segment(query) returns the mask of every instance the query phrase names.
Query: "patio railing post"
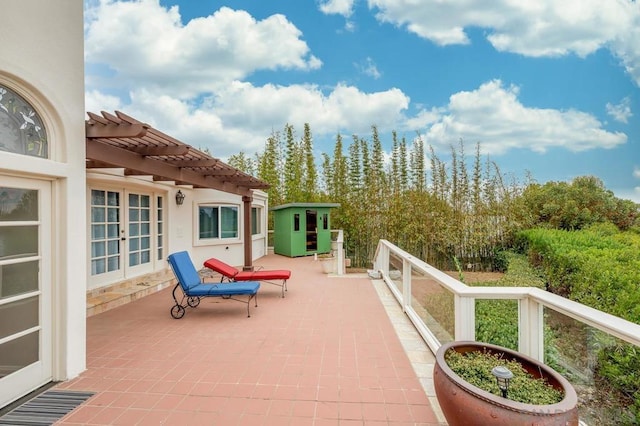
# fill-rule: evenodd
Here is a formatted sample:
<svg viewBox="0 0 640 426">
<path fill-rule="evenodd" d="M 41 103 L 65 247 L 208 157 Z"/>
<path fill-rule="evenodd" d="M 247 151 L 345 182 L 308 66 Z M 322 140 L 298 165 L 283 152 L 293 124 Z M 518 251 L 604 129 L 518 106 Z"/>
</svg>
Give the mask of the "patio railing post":
<svg viewBox="0 0 640 426">
<path fill-rule="evenodd" d="M 456 294 L 454 296 L 455 324 L 455 340 L 464 340 L 475 341 L 475 298 L 471 297 L 467 297 Z"/>
<path fill-rule="evenodd" d="M 411 286 L 412 282 L 411 271 L 411 265 L 408 260 L 403 258 L 403 269 L 402 273 L 403 289 L 403 312 L 407 312 L 407 309 L 411 307 L 412 297 L 412 291 Z"/>
<path fill-rule="evenodd" d="M 518 339 L 518 350 L 523 353 L 537 360 L 544 362 L 544 322 L 543 305 L 539 303 L 530 297 L 519 300 Z"/>
</svg>

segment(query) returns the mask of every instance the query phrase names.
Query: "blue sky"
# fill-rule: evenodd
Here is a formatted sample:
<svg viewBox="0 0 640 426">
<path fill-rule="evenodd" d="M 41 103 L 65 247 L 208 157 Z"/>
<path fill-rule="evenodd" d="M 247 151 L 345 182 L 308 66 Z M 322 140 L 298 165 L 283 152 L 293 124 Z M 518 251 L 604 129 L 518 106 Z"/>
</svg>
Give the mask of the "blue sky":
<svg viewBox="0 0 640 426">
<path fill-rule="evenodd" d="M 143 0 L 139 1 L 85 0 L 86 110 L 92 112 L 120 110 L 198 148 L 209 148 L 214 156 L 224 159 L 243 150 L 249 156 L 261 151 L 270 133 L 292 123 L 300 137 L 304 123 L 310 123 L 316 151 L 331 153 L 338 131 L 349 145 L 353 133 L 370 139 L 371 125 L 378 126 L 385 150 L 391 150 L 390 130 L 410 141 L 419 134 L 446 161 L 450 147 L 463 139 L 466 153 L 473 154 L 479 141 L 483 154 L 495 161 L 503 172 L 523 182 L 528 172 L 537 182 L 568 181 L 577 176 L 596 175 L 619 197 L 640 202 L 640 3 L 627 0 L 542 0 L 515 2 L 504 0 L 275 0 L 267 1 Z"/>
</svg>

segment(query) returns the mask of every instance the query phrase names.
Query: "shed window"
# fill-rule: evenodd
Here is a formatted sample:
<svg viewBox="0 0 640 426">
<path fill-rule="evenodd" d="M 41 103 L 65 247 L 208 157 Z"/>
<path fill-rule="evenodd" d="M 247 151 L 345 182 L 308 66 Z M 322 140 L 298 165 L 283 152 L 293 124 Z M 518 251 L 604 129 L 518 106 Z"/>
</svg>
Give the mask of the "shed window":
<svg viewBox="0 0 640 426">
<path fill-rule="evenodd" d="M 238 238 L 238 206 L 224 206 L 202 205 L 199 208 L 199 239 L 215 239 Z"/>
<path fill-rule="evenodd" d="M 327 213 L 326 213 L 324 214 L 323 215 L 323 229 L 325 230 L 329 229 L 329 217 Z"/>
<path fill-rule="evenodd" d="M 294 213 L 294 231 L 299 231 L 300 229 L 300 214 L 296 213 L 295 215 Z"/>
<path fill-rule="evenodd" d="M 0 85 L 0 142 L 0 150 L 25 155 L 45 158 L 49 157 L 46 131 L 41 119 L 33 107 L 23 98 L 8 87 Z"/>
</svg>

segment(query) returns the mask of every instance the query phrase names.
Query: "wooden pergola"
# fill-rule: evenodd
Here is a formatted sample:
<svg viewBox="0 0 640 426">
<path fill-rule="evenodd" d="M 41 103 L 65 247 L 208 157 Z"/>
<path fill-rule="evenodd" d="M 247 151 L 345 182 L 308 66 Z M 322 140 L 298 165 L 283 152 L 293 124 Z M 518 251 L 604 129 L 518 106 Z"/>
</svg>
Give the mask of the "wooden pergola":
<svg viewBox="0 0 640 426">
<path fill-rule="evenodd" d="M 244 208 L 243 225 L 245 267 L 252 265 L 251 215 L 252 189 L 268 189 L 268 184 L 225 163 L 119 111 L 115 111 L 115 115 L 103 111 L 100 115 L 88 112 L 89 119 L 85 122 L 86 132 L 86 168 L 123 168 L 125 176 L 139 175 L 152 176 L 154 181 L 171 181 L 178 185 L 188 185 L 194 188 L 209 188 L 242 196 Z"/>
</svg>

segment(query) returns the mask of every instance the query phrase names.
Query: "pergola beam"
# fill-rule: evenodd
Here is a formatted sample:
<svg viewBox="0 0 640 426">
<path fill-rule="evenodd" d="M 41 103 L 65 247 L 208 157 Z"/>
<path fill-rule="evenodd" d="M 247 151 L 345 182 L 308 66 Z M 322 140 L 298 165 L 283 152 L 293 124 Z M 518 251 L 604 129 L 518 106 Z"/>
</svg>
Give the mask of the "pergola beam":
<svg viewBox="0 0 640 426">
<path fill-rule="evenodd" d="M 140 124 L 97 124 L 86 123 L 85 127 L 86 131 L 86 137 L 91 138 L 127 138 L 142 137 L 146 135 L 147 129 L 144 125 Z"/>
<path fill-rule="evenodd" d="M 163 161 L 151 159 L 129 149 L 116 147 L 96 140 L 87 138 L 86 143 L 86 154 L 88 158 L 99 158 L 101 163 L 111 164 L 115 167 L 129 169 L 129 172 L 135 171 L 143 175 L 150 175 L 162 177 L 177 182 L 182 182 L 196 186 L 200 186 L 204 188 L 210 188 L 243 196 L 252 195 L 249 188 L 229 182 L 224 182 L 209 176 L 205 176 L 200 173 L 186 169 L 180 168 Z"/>
<path fill-rule="evenodd" d="M 173 156 L 171 155 L 179 156 L 186 155 L 189 151 L 189 145 L 182 145 L 180 146 L 174 146 L 152 147 L 133 147 L 126 150 L 134 152 L 143 156 Z"/>
</svg>

